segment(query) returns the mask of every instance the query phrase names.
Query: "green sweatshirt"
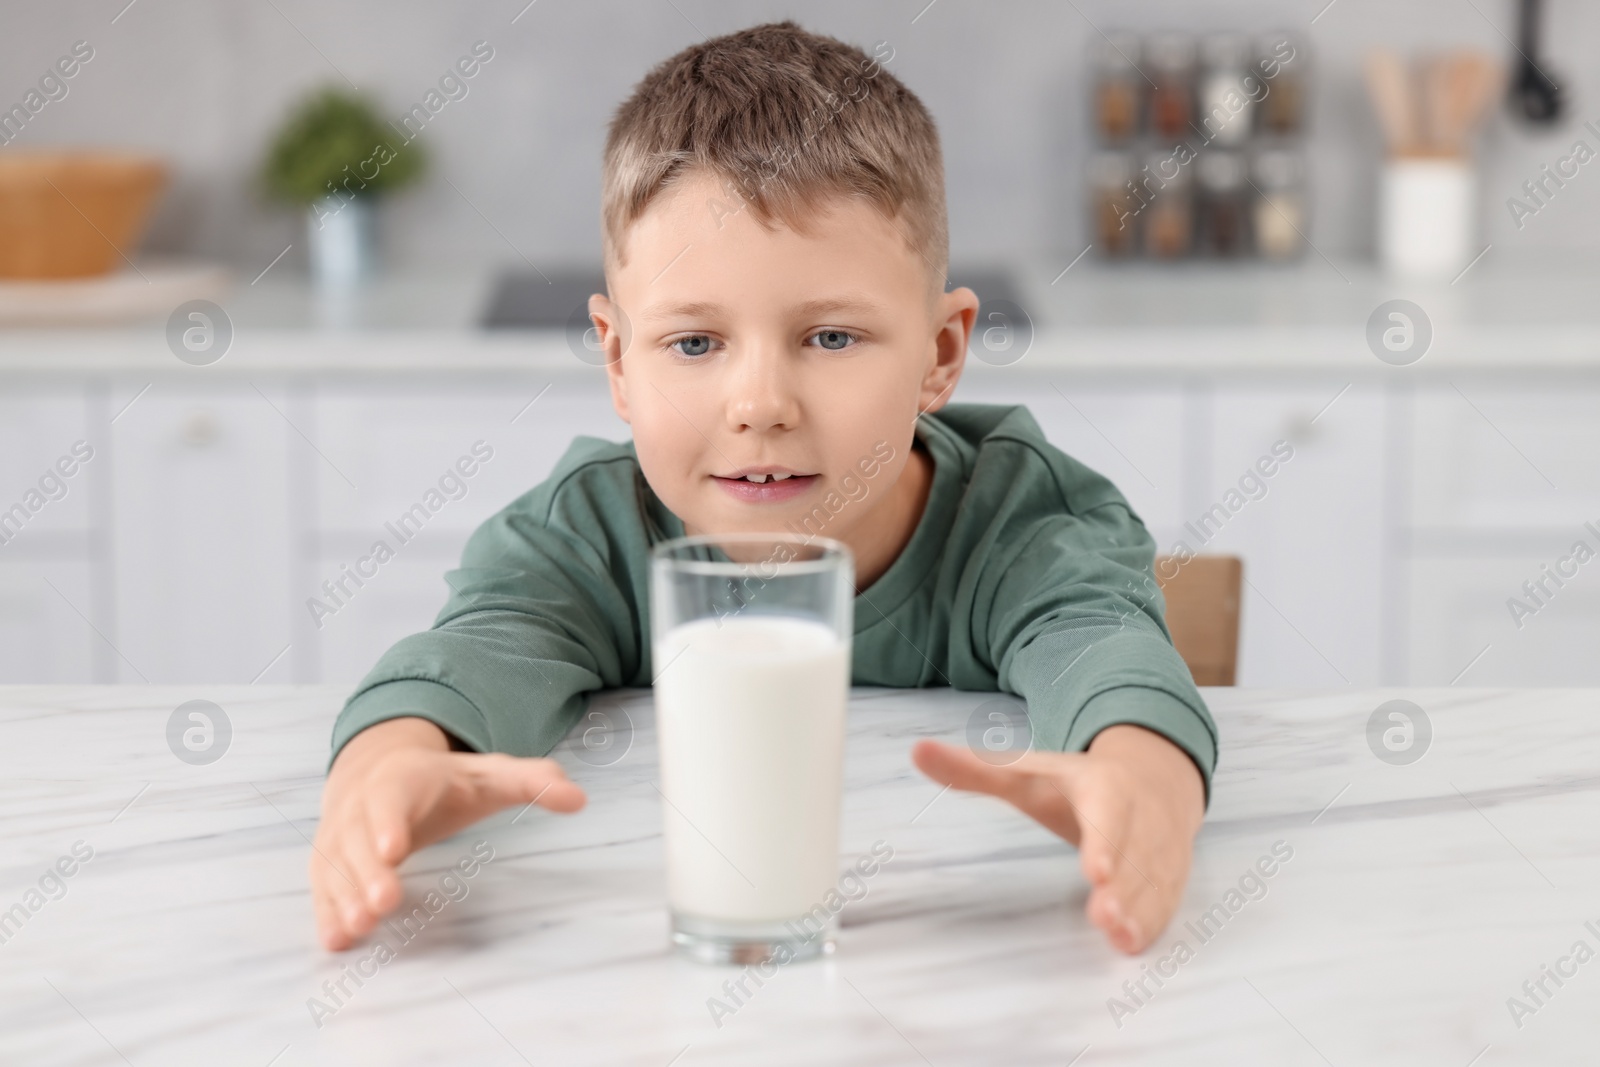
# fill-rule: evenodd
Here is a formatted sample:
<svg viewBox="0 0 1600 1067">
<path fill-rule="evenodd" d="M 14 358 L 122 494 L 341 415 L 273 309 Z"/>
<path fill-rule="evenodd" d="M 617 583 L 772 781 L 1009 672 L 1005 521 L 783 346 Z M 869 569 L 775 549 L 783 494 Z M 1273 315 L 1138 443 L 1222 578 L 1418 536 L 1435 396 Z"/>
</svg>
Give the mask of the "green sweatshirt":
<svg viewBox="0 0 1600 1067">
<path fill-rule="evenodd" d="M 1024 698 L 1037 751 L 1082 751 L 1101 728 L 1134 723 L 1162 734 L 1189 754 L 1205 778 L 1207 799 L 1217 754 L 1216 727 L 1166 629 L 1161 595 L 1152 578 L 1154 540 L 1113 483 L 1051 446 L 1026 407 L 954 403 L 917 421 L 916 440 L 934 462 L 926 508 L 901 555 L 854 603 L 852 684 L 1007 692 Z M 358 731 L 386 719 L 414 715 L 430 720 L 474 750 L 546 755 L 580 718 L 591 690 L 650 686 L 649 547 L 666 538 L 683 536 L 682 522 L 657 499 L 642 475 L 633 445 L 578 436 L 548 479 L 483 524 L 469 539 L 460 568 L 446 576 L 453 592 L 430 631 L 406 637 L 387 652 L 351 696 L 333 727 L 333 754 Z M 855 505 L 845 493 L 832 493 L 803 531 L 827 536 L 830 515 Z M 873 492 L 877 464 L 865 461 L 849 493 Z"/>
</svg>

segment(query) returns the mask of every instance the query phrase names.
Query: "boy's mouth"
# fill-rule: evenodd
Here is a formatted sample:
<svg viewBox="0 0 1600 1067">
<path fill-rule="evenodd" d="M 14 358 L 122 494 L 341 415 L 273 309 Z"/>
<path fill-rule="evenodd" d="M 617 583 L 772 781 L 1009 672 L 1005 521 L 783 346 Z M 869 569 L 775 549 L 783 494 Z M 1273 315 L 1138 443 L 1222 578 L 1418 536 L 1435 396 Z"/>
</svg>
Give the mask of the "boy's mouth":
<svg viewBox="0 0 1600 1067">
<path fill-rule="evenodd" d="M 818 478 L 818 474 L 801 474 L 782 467 L 766 467 L 762 468 L 749 468 L 728 476 L 712 475 L 713 479 L 726 491 L 736 498 L 748 502 L 776 502 L 791 499 L 806 492 Z"/>
</svg>

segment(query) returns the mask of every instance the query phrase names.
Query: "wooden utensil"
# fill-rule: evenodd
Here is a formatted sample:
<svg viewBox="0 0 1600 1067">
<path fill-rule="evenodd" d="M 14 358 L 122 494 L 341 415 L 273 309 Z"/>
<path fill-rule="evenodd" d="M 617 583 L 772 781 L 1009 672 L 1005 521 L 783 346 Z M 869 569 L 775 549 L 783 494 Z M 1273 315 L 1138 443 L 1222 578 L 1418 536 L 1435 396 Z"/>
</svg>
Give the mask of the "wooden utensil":
<svg viewBox="0 0 1600 1067">
<path fill-rule="evenodd" d="M 1390 155 L 1405 155 L 1414 152 L 1418 140 L 1412 91 L 1405 61 L 1396 53 L 1387 49 L 1375 49 L 1369 54 L 1366 66 L 1368 88 L 1382 127 Z"/>
<path fill-rule="evenodd" d="M 1459 152 L 1465 152 L 1472 132 L 1477 128 L 1503 83 L 1503 72 L 1500 64 L 1488 55 L 1480 52 L 1459 52 L 1452 56 L 1447 71 L 1448 97 L 1451 102 L 1445 133 Z"/>
<path fill-rule="evenodd" d="M 1470 138 L 1501 83 L 1501 68 L 1486 53 L 1459 50 L 1409 63 L 1391 50 L 1379 49 L 1369 55 L 1367 66 L 1368 86 L 1391 156 L 1461 156 L 1467 154 Z"/>
</svg>

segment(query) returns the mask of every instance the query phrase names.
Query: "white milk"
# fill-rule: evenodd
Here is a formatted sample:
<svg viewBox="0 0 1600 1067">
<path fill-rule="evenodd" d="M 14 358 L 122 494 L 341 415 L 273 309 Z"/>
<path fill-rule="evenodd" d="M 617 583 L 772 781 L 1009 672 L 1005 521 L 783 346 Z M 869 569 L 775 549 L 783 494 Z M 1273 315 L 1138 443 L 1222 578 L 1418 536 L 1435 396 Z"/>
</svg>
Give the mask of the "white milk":
<svg viewBox="0 0 1600 1067">
<path fill-rule="evenodd" d="M 742 615 L 684 623 L 668 632 L 653 651 L 658 678 L 654 684 L 659 733 L 669 902 L 676 913 L 710 919 L 756 922 L 796 918 L 819 904 L 838 878 L 838 838 L 845 711 L 849 682 L 849 645 L 825 624 L 792 617 Z"/>
</svg>

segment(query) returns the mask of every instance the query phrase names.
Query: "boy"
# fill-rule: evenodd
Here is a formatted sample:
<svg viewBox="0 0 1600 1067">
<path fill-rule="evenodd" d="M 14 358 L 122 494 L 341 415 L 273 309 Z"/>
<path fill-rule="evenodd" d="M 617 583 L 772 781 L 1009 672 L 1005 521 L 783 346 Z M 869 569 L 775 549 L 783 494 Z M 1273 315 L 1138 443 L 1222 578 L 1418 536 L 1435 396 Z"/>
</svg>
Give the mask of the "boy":
<svg viewBox="0 0 1600 1067">
<path fill-rule="evenodd" d="M 336 950 L 365 935 L 403 895 L 395 869 L 408 853 L 512 804 L 575 812 L 586 798 L 547 754 L 578 719 L 589 690 L 651 684 L 647 582 L 649 545 L 685 533 L 801 530 L 846 542 L 856 558 L 854 683 L 1009 691 L 1027 699 L 1035 749 L 1002 767 L 962 748 L 922 740 L 911 758 L 936 783 L 1000 796 L 1075 845 L 1092 888 L 1085 911 L 1119 950 L 1139 952 L 1164 928 L 1182 894 L 1216 756 L 1215 725 L 1169 639 L 1150 575 L 1154 541 L 1112 484 L 1050 446 L 1025 408 L 945 403 L 960 374 L 979 299 L 967 288 L 944 293 L 947 237 L 939 136 L 921 101 L 864 52 L 783 21 L 689 47 L 648 74 L 613 119 L 604 158 L 603 233 L 608 294 L 590 298 L 616 410 L 634 431 L 629 445 L 579 437 L 548 479 L 474 533 L 433 630 L 404 639 L 383 657 L 341 711 L 310 874 L 322 940 Z"/>
</svg>

